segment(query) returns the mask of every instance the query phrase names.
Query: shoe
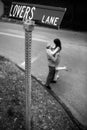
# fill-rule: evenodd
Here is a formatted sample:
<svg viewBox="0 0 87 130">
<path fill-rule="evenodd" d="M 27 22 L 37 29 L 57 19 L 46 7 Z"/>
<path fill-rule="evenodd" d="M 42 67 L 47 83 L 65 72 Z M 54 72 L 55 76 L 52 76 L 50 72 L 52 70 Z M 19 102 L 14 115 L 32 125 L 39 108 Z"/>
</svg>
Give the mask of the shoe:
<svg viewBox="0 0 87 130">
<path fill-rule="evenodd" d="M 46 85 L 45 84 L 46 88 L 51 89 L 51 87 Z"/>
<path fill-rule="evenodd" d="M 54 80 L 52 81 L 50 82 L 52 83 L 56 83 L 56 81 Z"/>
</svg>

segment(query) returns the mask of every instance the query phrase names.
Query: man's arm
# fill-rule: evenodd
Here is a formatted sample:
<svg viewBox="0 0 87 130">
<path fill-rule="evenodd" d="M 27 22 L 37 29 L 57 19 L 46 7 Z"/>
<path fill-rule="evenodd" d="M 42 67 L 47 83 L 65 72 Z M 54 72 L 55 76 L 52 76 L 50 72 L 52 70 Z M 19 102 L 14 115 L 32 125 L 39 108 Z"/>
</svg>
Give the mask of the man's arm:
<svg viewBox="0 0 87 130">
<path fill-rule="evenodd" d="M 56 54 L 54 58 L 53 53 L 50 49 L 47 49 L 47 53 L 54 62 L 58 59 L 57 58 L 58 55 Z"/>
</svg>

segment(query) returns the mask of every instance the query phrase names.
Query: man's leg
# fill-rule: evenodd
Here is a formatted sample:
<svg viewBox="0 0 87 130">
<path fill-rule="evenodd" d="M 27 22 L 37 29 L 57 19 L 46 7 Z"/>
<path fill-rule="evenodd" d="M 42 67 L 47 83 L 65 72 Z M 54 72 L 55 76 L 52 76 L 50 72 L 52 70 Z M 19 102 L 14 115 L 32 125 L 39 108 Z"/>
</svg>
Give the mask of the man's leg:
<svg viewBox="0 0 87 130">
<path fill-rule="evenodd" d="M 49 86 L 50 88 L 50 84 L 53 79 L 54 79 L 55 73 L 55 67 L 53 67 L 49 66 L 49 71 L 46 82 L 46 86 L 48 87 Z"/>
</svg>

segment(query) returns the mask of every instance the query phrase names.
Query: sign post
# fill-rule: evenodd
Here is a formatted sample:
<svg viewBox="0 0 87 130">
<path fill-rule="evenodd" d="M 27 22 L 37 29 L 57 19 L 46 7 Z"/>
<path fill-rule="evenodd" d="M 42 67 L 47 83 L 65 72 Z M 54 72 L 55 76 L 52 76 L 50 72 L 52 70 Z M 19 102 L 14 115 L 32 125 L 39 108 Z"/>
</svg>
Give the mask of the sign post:
<svg viewBox="0 0 87 130">
<path fill-rule="evenodd" d="M 58 29 L 58 28 L 60 25 L 64 15 L 66 11 L 66 8 L 54 7 L 39 5 L 23 3 L 12 2 L 11 8 L 9 14 L 9 18 L 20 20 L 22 21 L 25 20 L 24 24 L 25 34 L 25 78 L 26 94 L 26 130 L 31 130 L 31 52 L 32 36 L 32 32 L 34 28 L 34 20 L 36 24 L 46 25 L 52 27 L 52 28 L 55 27 Z"/>
<path fill-rule="evenodd" d="M 25 36 L 25 80 L 26 94 L 26 130 L 31 130 L 31 51 L 32 37 L 32 32 L 34 28 L 34 21 L 32 21 L 28 20 L 30 21 L 26 21 L 24 22 Z"/>
</svg>

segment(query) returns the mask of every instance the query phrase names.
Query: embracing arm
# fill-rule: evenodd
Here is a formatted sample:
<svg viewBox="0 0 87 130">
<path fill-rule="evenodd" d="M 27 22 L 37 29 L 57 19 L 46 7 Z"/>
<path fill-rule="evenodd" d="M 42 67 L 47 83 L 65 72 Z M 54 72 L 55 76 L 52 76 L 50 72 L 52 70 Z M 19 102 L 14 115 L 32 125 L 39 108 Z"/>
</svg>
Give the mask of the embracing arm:
<svg viewBox="0 0 87 130">
<path fill-rule="evenodd" d="M 60 54 L 56 54 L 54 58 L 53 53 L 54 52 L 49 49 L 47 49 L 47 53 L 54 62 L 57 60 L 57 56 Z"/>
</svg>

